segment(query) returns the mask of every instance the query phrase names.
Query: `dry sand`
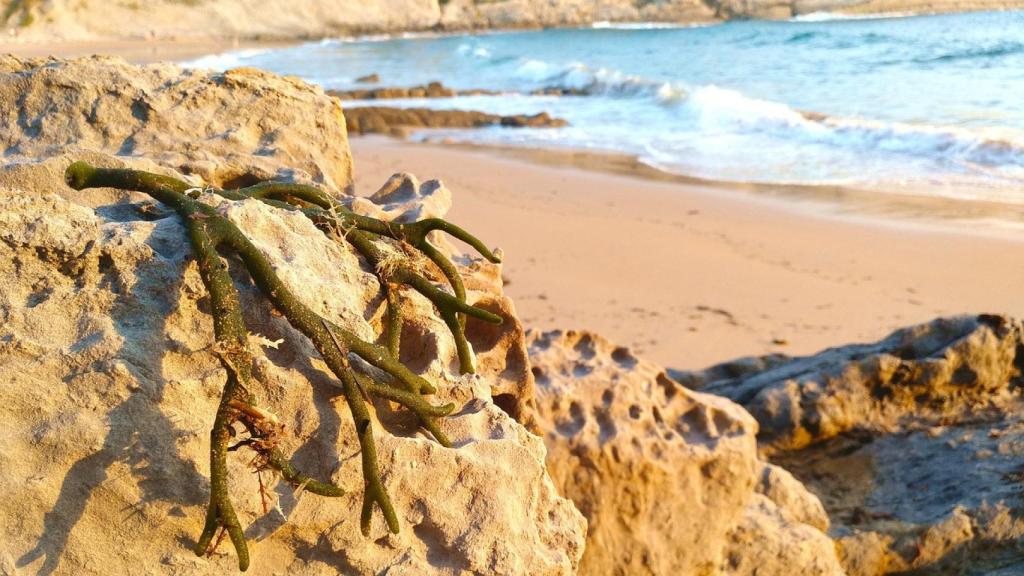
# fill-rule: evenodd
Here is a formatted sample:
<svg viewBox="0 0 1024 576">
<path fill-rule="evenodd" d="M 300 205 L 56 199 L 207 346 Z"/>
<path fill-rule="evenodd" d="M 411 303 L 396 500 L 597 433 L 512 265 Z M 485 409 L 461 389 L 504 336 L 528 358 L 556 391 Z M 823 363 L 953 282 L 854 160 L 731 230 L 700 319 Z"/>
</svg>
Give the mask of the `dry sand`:
<svg viewBox="0 0 1024 576">
<path fill-rule="evenodd" d="M 781 200 L 709 185 L 675 183 L 526 161 L 493 151 L 472 151 L 369 137 L 352 139 L 359 194 L 370 194 L 396 169 L 411 172 L 422 178 L 441 178 L 456 196 L 450 217 L 505 250 L 507 287 L 526 327 L 592 329 L 667 366 L 690 369 L 742 356 L 768 353 L 805 354 L 833 345 L 878 339 L 893 329 L 948 314 L 994 311 L 1024 316 L 1024 235 L 994 232 L 982 225 L 966 226 L 844 214 L 805 201 Z"/>
<path fill-rule="evenodd" d="M 291 45 L 297 42 L 266 42 L 208 39 L 196 39 L 167 40 L 160 39 L 144 40 L 49 41 L 36 41 L 16 39 L 0 40 L 0 54 L 8 53 L 23 57 L 43 57 L 52 56 L 66 58 L 99 54 L 119 56 L 134 64 L 141 64 L 162 61 L 181 62 L 212 54 L 251 48 L 260 48 Z"/>
</svg>

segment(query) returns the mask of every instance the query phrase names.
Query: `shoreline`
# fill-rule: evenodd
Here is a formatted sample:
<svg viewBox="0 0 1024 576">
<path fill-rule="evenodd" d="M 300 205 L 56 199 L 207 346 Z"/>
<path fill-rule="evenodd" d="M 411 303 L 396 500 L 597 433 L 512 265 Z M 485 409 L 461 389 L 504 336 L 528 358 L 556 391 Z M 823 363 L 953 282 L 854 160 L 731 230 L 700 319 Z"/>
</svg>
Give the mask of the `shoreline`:
<svg viewBox="0 0 1024 576">
<path fill-rule="evenodd" d="M 538 329 L 591 329 L 651 360 L 675 369 L 695 369 L 740 357 L 773 353 L 804 355 L 835 345 L 877 340 L 897 328 L 945 315 L 988 312 L 1024 316 L 1024 303 L 1019 294 L 1024 278 L 1022 239 L 977 233 L 975 229 L 932 226 L 814 210 L 791 200 L 726 191 L 716 186 L 644 179 L 632 175 L 586 170 L 554 161 L 538 163 L 488 150 L 403 142 L 379 136 L 352 139 L 358 194 L 371 194 L 397 169 L 424 179 L 439 178 L 454 192 L 453 221 L 480 233 L 488 243 L 505 249 L 506 292 L 513 298 L 525 326 Z"/>
<path fill-rule="evenodd" d="M 709 179 L 671 172 L 651 165 L 634 155 L 622 152 L 559 148 L 530 148 L 507 145 L 424 139 L 418 140 L 390 135 L 377 135 L 399 141 L 473 152 L 494 153 L 536 164 L 558 167 L 565 166 L 587 171 L 632 177 L 644 180 L 708 188 L 739 197 L 763 198 L 786 204 L 813 217 L 834 217 L 852 221 L 863 221 L 869 224 L 902 228 L 910 226 L 947 232 L 993 237 L 1024 242 L 1024 204 L 1006 203 L 989 200 L 968 200 L 896 191 L 889 192 L 836 185 L 744 182 Z M 976 226 L 981 223 L 993 226 L 980 231 Z M 356 135 L 362 139 L 368 135 Z"/>
<path fill-rule="evenodd" d="M 506 250 L 508 289 L 526 326 L 539 329 L 566 328 L 592 329 L 658 363 L 677 369 L 695 369 L 739 357 L 769 353 L 808 354 L 833 345 L 876 340 L 896 328 L 950 314 L 992 312 L 1024 317 L 1024 306 L 1017 287 L 1024 285 L 1024 266 L 1019 264 L 1024 236 L 975 222 L 912 217 L 922 202 L 961 208 L 966 202 L 914 197 L 898 210 L 893 197 L 870 203 L 840 188 L 747 185 L 704 181 L 661 171 L 628 156 L 434 142 L 420 143 L 367 135 L 350 140 L 355 160 L 357 191 L 372 194 L 395 170 L 406 170 L 422 179 L 441 178 L 455 195 L 452 219 Z M 211 52 L 209 44 L 140 41 L 108 44 L 113 53 L 141 63 L 163 57 L 190 58 Z M 100 45 L 95 43 L 67 43 L 58 47 L 35 46 L 59 54 L 81 53 Z M 232 45 L 231 49 L 269 46 L 265 43 Z"/>
</svg>

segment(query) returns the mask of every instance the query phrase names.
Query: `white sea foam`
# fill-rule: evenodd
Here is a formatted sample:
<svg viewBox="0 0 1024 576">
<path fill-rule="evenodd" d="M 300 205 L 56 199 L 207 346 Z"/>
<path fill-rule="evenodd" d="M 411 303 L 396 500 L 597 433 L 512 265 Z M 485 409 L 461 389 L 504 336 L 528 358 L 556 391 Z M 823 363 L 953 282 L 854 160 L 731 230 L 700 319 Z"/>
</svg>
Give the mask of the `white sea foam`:
<svg viewBox="0 0 1024 576">
<path fill-rule="evenodd" d="M 957 17 L 990 22 L 990 32 L 958 33 L 956 42 L 948 42 L 944 17 L 864 24 L 732 24 L 690 36 L 685 30 L 624 34 L 613 52 L 605 49 L 608 36 L 578 29 L 467 36 L 456 39 L 374 46 L 396 37 L 380 36 L 331 40 L 290 48 L 266 58 L 253 51 L 215 55 L 189 64 L 219 68 L 262 64 L 287 74 L 290 59 L 299 64 L 294 71 L 325 86 L 348 87 L 353 76 L 373 70 L 397 85 L 415 85 L 439 78 L 457 88 L 494 88 L 503 95 L 393 102 L 388 105 L 471 109 L 500 114 L 529 114 L 544 111 L 569 121 L 569 127 L 543 130 L 487 129 L 454 133 L 452 137 L 473 142 L 611 150 L 632 154 L 663 170 L 712 179 L 757 182 L 843 185 L 962 198 L 1024 200 L 1024 125 L 1019 121 L 1021 104 L 1010 96 L 1024 79 L 1015 77 L 1013 63 L 1022 51 L 1019 39 L 1002 31 L 1005 23 L 983 15 Z M 905 14 L 850 15 L 818 13 L 796 18 L 801 22 L 898 18 Z M 705 48 L 723 43 L 741 57 L 711 74 L 707 68 L 716 64 Z M 680 26 L 644 23 L 596 23 L 597 28 L 656 29 Z M 530 96 L 541 87 L 580 91 L 581 97 Z M 764 57 L 782 49 L 792 58 L 776 66 Z M 794 53 L 789 45 L 804 33 L 816 39 Z M 978 61 L 967 82 L 964 60 Z M 449 36 L 430 32 L 406 37 Z M 842 50 L 849 58 L 835 59 L 835 50 Z M 663 34 L 675 48 L 666 52 Z"/>
<path fill-rule="evenodd" d="M 515 71 L 516 76 L 543 86 L 581 90 L 592 96 L 648 99 L 652 106 L 676 107 L 691 129 L 707 132 L 742 134 L 757 133 L 791 141 L 798 140 L 812 145 L 930 158 L 966 171 L 983 172 L 988 167 L 1000 167 L 1002 176 L 1019 175 L 1024 179 L 1024 133 L 1011 129 L 966 128 L 880 121 L 803 112 L 781 103 L 749 97 L 738 91 L 714 86 L 687 87 L 681 84 L 650 79 L 606 68 L 590 68 L 578 62 L 560 66 L 534 59 L 521 61 Z"/>
<path fill-rule="evenodd" d="M 1006 176 L 1016 176 L 1018 167 L 1024 177 L 1024 133 L 1010 129 L 973 129 L 848 118 L 801 112 L 782 104 L 748 97 L 736 91 L 706 85 L 691 91 L 682 104 L 703 131 L 762 132 L 786 140 L 798 139 L 810 144 L 831 146 L 849 149 L 931 158 L 959 166 L 966 170 L 984 170 L 988 167 L 1008 168 Z"/>
<path fill-rule="evenodd" d="M 638 22 L 624 22 L 596 21 L 591 24 L 589 28 L 598 29 L 629 30 L 675 29 L 696 28 L 716 25 L 719 23 L 685 23 L 644 21 Z"/>
<path fill-rule="evenodd" d="M 382 33 L 320 39 L 316 44 L 320 46 L 328 46 L 359 43 L 376 43 L 397 40 L 423 40 L 469 36 L 479 37 L 494 36 L 517 33 L 515 29 L 492 29 L 469 32 L 465 31 L 415 31 L 396 33 Z"/>
<path fill-rule="evenodd" d="M 481 59 L 487 59 L 492 57 L 491 51 L 484 47 L 466 43 L 464 43 L 459 45 L 456 51 L 461 55 L 466 56 L 470 56 Z"/>
<path fill-rule="evenodd" d="M 342 44 L 383 42 L 399 39 L 428 39 L 462 35 L 465 33 L 455 32 L 402 32 L 404 33 L 376 34 L 368 34 L 364 35 L 322 39 L 317 44 L 321 46 L 330 46 Z"/>
<path fill-rule="evenodd" d="M 258 48 L 246 49 L 208 55 L 189 61 L 179 64 L 183 67 L 190 68 L 198 68 L 220 70 L 225 70 L 241 66 L 249 59 L 268 53 L 272 49 Z"/>
<path fill-rule="evenodd" d="M 534 83 L 543 88 L 559 88 L 579 90 L 591 95 L 655 97 L 666 102 L 678 101 L 685 94 L 685 90 L 678 83 L 651 80 L 617 70 L 602 67 L 592 68 L 577 62 L 562 66 L 534 59 L 522 60 L 515 70 L 516 77 Z"/>
<path fill-rule="evenodd" d="M 819 11 L 795 16 L 789 20 L 793 22 L 823 22 L 853 20 L 872 20 L 902 18 L 922 15 L 922 13 L 892 11 L 894 12 L 886 12 L 862 14 L 851 14 L 823 11 Z"/>
</svg>

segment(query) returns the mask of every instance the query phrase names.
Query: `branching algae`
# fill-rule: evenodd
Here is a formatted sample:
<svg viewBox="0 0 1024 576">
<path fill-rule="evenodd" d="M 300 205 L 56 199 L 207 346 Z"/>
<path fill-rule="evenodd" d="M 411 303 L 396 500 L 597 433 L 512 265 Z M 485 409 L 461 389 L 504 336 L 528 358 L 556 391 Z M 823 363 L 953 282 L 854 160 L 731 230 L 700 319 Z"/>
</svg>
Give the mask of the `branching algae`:
<svg viewBox="0 0 1024 576">
<path fill-rule="evenodd" d="M 367 342 L 309 309 L 287 288 L 266 259 L 241 230 L 211 206 L 199 201 L 194 186 L 174 178 L 136 170 L 96 168 L 78 161 L 66 169 L 65 180 L 74 189 L 105 187 L 142 192 L 174 210 L 183 221 L 203 282 L 210 295 L 216 343 L 213 347 L 228 376 L 210 435 L 210 498 L 204 528 L 194 550 L 199 555 L 211 553 L 226 532 L 237 553 L 240 570 L 247 570 L 250 560 L 244 533 L 230 499 L 226 458 L 228 453 L 246 447 L 256 452 L 256 469 L 274 469 L 291 485 L 325 497 L 341 496 L 344 491 L 332 484 L 312 479 L 295 469 L 277 447 L 283 428 L 274 415 L 258 406 L 247 331 L 241 310 L 238 291 L 218 250 L 238 256 L 259 290 L 292 325 L 310 339 L 339 381 L 353 418 L 360 445 L 364 488 L 360 530 L 368 536 L 374 503 L 379 507 L 391 532 L 399 532 L 399 521 L 380 478 L 370 417 L 366 404 L 372 396 L 395 402 L 414 412 L 423 428 L 445 447 L 450 444 L 437 422 L 455 408 L 452 404 L 432 405 L 424 396 L 435 392 L 434 386 L 399 362 L 399 345 L 403 320 L 399 294 L 402 285 L 414 289 L 432 302 L 455 338 L 461 372 L 474 372 L 473 357 L 464 332 L 465 315 L 500 324 L 501 317 L 466 303 L 465 289 L 455 265 L 427 240 L 429 232 L 439 230 L 468 243 L 493 263 L 500 259 L 472 234 L 444 220 L 434 218 L 410 223 L 393 223 L 356 214 L 320 189 L 311 186 L 269 182 L 235 190 L 210 190 L 230 200 L 255 199 L 280 209 L 301 211 L 320 229 L 339 242 L 349 242 L 375 270 L 386 295 L 385 346 Z M 406 259 L 397 259 L 376 244 L 386 237 L 422 254 L 436 265 L 451 286 L 452 294 L 435 286 Z M 390 381 L 378 381 L 354 369 L 349 355 L 354 355 L 390 376 Z M 245 434 L 244 438 L 231 443 L 236 434 Z M 245 430 L 236 432 L 236 422 Z"/>
</svg>

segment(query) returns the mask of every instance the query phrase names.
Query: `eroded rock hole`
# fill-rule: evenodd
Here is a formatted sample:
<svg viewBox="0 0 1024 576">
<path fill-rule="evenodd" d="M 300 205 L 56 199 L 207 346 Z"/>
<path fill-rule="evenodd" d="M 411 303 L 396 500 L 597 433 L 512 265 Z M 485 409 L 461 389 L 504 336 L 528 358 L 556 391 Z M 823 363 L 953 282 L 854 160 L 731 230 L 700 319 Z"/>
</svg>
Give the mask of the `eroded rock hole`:
<svg viewBox="0 0 1024 576">
<path fill-rule="evenodd" d="M 420 374 L 426 371 L 432 362 L 437 359 L 439 354 L 436 337 L 422 326 L 409 322 L 403 323 L 400 344 L 400 361 L 413 372 Z"/>
<path fill-rule="evenodd" d="M 521 414 L 521 407 L 517 397 L 514 394 L 508 393 L 493 395 L 493 401 L 495 405 L 515 420 L 518 422 Z"/>
<path fill-rule="evenodd" d="M 639 405 L 634 404 L 629 407 L 629 414 L 631 418 L 635 420 L 640 418 L 642 411 Z"/>
<path fill-rule="evenodd" d="M 500 324 L 493 324 L 471 317 L 466 318 L 465 335 L 477 354 L 485 353 L 495 348 L 507 331 L 515 329 L 515 323 L 504 314 L 499 303 L 493 300 L 481 300 L 472 305 L 500 316 L 505 320 Z"/>
</svg>

